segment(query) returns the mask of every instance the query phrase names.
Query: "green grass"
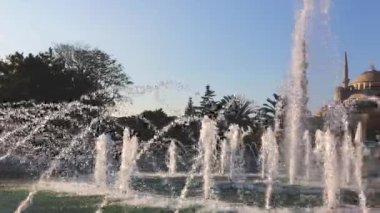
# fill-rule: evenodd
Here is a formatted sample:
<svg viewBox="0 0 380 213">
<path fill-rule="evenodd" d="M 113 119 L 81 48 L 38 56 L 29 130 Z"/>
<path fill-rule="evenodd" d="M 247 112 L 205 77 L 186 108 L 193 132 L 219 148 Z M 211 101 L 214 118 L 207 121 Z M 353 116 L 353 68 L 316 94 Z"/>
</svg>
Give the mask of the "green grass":
<svg viewBox="0 0 380 213">
<path fill-rule="evenodd" d="M 93 213 L 98 209 L 104 198 L 103 196 L 81 196 L 69 194 L 44 191 L 40 191 L 35 196 L 31 205 L 27 208 L 26 213 Z M 103 209 L 103 213 L 174 213 L 175 209 L 150 207 L 146 206 L 143 207 L 133 206 L 126 204 L 118 203 L 122 200 L 110 200 L 108 204 Z M 0 189 L 0 213 L 13 213 L 18 206 L 20 202 L 26 198 L 29 192 L 27 190 L 15 189 Z M 302 198 L 294 198 L 295 195 L 288 194 L 286 198 L 278 199 L 282 202 L 287 203 L 303 202 L 307 204 L 313 203 L 306 197 Z M 348 192 L 342 194 L 341 199 L 345 201 L 344 203 L 357 203 L 357 197 L 355 193 L 346 193 Z M 368 205 L 373 206 L 372 204 L 379 203 L 380 197 L 380 193 L 375 193 L 368 196 Z M 183 213 L 196 213 L 202 206 L 193 206 L 193 207 L 182 209 L 178 212 Z M 274 205 L 281 206 L 286 204 L 280 203 L 274 203 Z M 280 195 L 275 195 L 273 199 L 275 200 Z M 300 203 L 296 203 L 299 206 L 304 206 Z M 223 195 L 228 197 L 227 192 Z M 236 195 L 236 193 L 232 193 L 231 196 Z"/>
<path fill-rule="evenodd" d="M 108 205 L 110 206 L 106 206 L 103 210 L 103 213 L 172 213 L 175 211 L 160 208 L 156 208 L 144 207 L 140 208 L 138 207 L 128 206 L 112 205 Z"/>
<path fill-rule="evenodd" d="M 124 206 L 116 205 L 113 204 L 108 206 L 103 209 L 103 213 L 174 213 L 175 211 L 173 210 L 161 208 L 141 207 L 128 206 Z M 195 213 L 201 207 L 197 207 L 195 206 L 193 207 L 188 208 L 184 209 L 182 209 L 178 212 L 183 213 Z"/>
<path fill-rule="evenodd" d="M 58 193 L 43 191 L 36 194 L 31 205 L 27 209 L 24 213 L 94 213 L 98 208 L 100 204 L 103 200 L 103 196 L 74 196 L 70 194 Z M 16 209 L 22 200 L 26 198 L 29 192 L 25 190 L 14 190 L 9 189 L 5 190 L 0 190 L 0 213 L 13 213 Z M 165 208 L 144 207 L 140 207 L 111 203 L 103 209 L 103 213 L 174 213 L 174 210 Z M 193 207 L 180 210 L 181 213 L 195 213 L 199 207 Z"/>
<path fill-rule="evenodd" d="M 66 194 L 59 194 L 51 192 L 40 192 L 35 195 L 32 205 L 24 212 L 29 213 L 44 213 L 42 212 L 50 213 L 48 212 L 57 213 L 63 213 L 67 212 L 74 213 L 94 213 L 98 207 L 98 206 L 102 201 L 103 197 L 99 196 L 74 196 Z"/>
<path fill-rule="evenodd" d="M 28 191 L 24 190 L 16 190 L 18 191 L 12 190 L 2 190 L 4 191 L 0 191 L 0 212 L 3 213 L 13 213 L 14 211 L 22 200 L 28 195 Z"/>
</svg>

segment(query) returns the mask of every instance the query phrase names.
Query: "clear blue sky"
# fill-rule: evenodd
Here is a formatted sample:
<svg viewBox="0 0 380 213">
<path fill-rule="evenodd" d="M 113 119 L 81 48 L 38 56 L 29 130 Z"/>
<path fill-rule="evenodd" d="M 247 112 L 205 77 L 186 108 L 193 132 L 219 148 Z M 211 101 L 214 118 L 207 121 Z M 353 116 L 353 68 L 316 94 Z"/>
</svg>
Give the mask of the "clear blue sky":
<svg viewBox="0 0 380 213">
<path fill-rule="evenodd" d="M 137 85 L 154 85 L 161 81 L 177 81 L 187 86 L 186 91 L 173 86 L 159 92 L 159 97 L 154 93 L 143 96 L 133 96 L 134 104 L 125 110 L 131 112 L 160 107 L 170 111 L 182 110 L 188 98 L 198 92 L 203 93 L 205 85 L 209 83 L 219 96 L 230 94 L 242 94 L 260 104 L 274 92 L 281 90 L 281 84 L 289 71 L 290 63 L 291 37 L 298 0 L 239 0 L 235 1 L 205 0 L 114 0 L 110 1 L 102 0 L 2 0 L 0 4 L 0 55 L 4 56 L 15 51 L 38 53 L 55 43 L 68 42 L 72 43 L 81 42 L 101 49 L 111 54 L 125 66 L 125 71 Z M 380 1 L 334 0 L 331 5 L 330 30 L 325 25 L 319 24 L 317 17 L 313 22 L 310 40 L 310 107 L 314 109 L 333 98 L 334 86 L 341 82 L 342 57 L 346 49 L 349 54 L 351 78 L 369 67 L 370 61 L 380 66 L 379 39 Z"/>
</svg>

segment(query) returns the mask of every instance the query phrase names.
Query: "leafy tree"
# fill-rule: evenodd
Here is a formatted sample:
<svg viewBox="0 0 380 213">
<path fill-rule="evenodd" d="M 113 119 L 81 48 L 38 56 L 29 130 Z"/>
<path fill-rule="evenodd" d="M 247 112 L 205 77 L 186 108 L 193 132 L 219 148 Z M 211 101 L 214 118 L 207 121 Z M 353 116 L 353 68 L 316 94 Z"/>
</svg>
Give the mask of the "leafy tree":
<svg viewBox="0 0 380 213">
<path fill-rule="evenodd" d="M 127 75 L 123 71 L 122 65 L 120 64 L 108 54 L 98 49 L 92 49 L 88 47 L 84 47 L 67 44 L 59 44 L 54 47 L 54 50 L 56 57 L 62 59 L 65 63 L 66 69 L 73 71 L 78 78 L 78 82 L 73 82 L 78 90 L 82 90 L 83 94 L 92 94 L 84 98 L 86 101 L 97 105 L 112 104 L 121 98 L 120 89 L 125 86 L 132 83 Z M 81 83 L 88 80 L 92 83 L 84 87 L 80 88 Z"/>
<path fill-rule="evenodd" d="M 161 109 L 153 110 L 155 111 L 147 110 L 141 113 L 141 116 L 146 119 L 158 129 L 161 129 L 167 125 L 175 119 L 175 117 L 169 116 L 160 108 Z"/>
<path fill-rule="evenodd" d="M 185 109 L 185 115 L 188 116 L 195 116 L 196 113 L 195 108 L 193 105 L 193 102 L 191 97 L 189 97 L 188 103 Z"/>
<path fill-rule="evenodd" d="M 15 102 L 25 100 L 33 100 L 37 102 L 57 102 L 78 100 L 82 99 L 83 102 L 101 106 L 111 104 L 115 101 L 121 98 L 119 91 L 123 86 L 131 83 L 120 65 L 106 53 L 100 50 L 80 47 L 71 45 L 57 45 L 54 49 L 50 48 L 48 51 L 40 53 L 36 55 L 30 54 L 26 56 L 22 53 L 17 52 L 8 56 L 4 59 L 0 60 L 0 102 Z"/>
<path fill-rule="evenodd" d="M 213 117 L 216 115 L 218 108 L 217 110 L 217 105 L 215 101 L 214 102 L 215 92 L 212 90 L 211 90 L 209 85 L 206 85 L 206 89 L 205 94 L 201 97 L 202 101 L 201 99 L 198 115 L 199 114 L 202 116 L 209 115 L 207 116 Z"/>
<path fill-rule="evenodd" d="M 9 101 L 32 100 L 39 102 L 43 101 L 50 102 L 54 102 L 64 98 L 71 93 L 65 90 L 68 88 L 68 84 L 71 79 L 66 73 L 62 72 L 64 67 L 62 62 L 58 60 L 54 60 L 52 54 L 51 49 L 50 51 L 36 55 L 29 54 L 28 56 L 24 57 L 22 53 L 17 53 L 10 55 L 0 62 L 0 85 L 1 89 L 0 96 L 0 101 L 4 102 Z"/>
</svg>

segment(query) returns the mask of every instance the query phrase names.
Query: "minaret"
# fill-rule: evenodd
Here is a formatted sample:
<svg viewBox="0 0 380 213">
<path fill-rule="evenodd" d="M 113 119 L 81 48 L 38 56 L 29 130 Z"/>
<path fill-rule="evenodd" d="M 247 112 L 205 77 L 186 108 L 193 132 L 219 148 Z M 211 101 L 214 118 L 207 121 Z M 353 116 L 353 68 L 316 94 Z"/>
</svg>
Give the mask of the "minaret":
<svg viewBox="0 0 380 213">
<path fill-rule="evenodd" d="M 343 82 L 343 87 L 346 88 L 348 88 L 348 86 L 350 79 L 348 78 L 349 72 L 348 63 L 347 52 L 345 52 L 345 56 L 344 69 L 344 78 L 342 84 Z"/>
</svg>

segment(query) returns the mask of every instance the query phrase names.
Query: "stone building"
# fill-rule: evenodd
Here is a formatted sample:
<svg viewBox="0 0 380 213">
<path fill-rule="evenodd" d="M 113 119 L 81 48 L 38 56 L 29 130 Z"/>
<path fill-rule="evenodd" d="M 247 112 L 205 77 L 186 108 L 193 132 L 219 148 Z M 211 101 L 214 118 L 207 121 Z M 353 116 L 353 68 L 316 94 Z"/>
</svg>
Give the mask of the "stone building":
<svg viewBox="0 0 380 213">
<path fill-rule="evenodd" d="M 350 82 L 349 75 L 349 67 L 348 62 L 347 53 L 345 54 L 344 73 L 344 77 L 341 86 L 337 87 L 335 91 L 335 100 L 344 104 L 350 111 L 350 122 L 354 127 L 358 122 L 362 122 L 363 128 L 365 134 L 364 137 L 368 139 L 375 139 L 376 135 L 380 135 L 380 110 L 379 106 L 380 100 L 380 71 L 376 69 L 376 67 L 372 65 L 370 69 L 362 73 L 355 78 Z"/>
</svg>

